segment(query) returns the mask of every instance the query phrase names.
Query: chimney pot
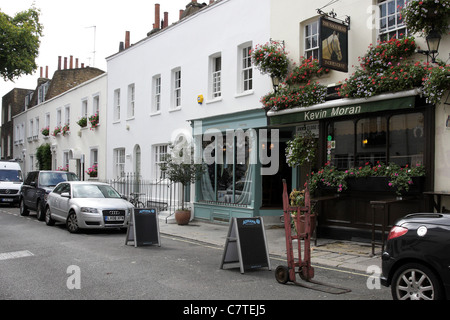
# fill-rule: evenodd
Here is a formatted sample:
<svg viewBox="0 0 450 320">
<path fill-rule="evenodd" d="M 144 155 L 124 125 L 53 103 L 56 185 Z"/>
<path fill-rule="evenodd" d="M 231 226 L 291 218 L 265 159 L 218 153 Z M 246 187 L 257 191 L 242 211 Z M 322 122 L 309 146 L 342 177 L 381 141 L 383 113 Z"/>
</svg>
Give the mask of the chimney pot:
<svg viewBox="0 0 450 320">
<path fill-rule="evenodd" d="M 64 57 L 64 70 L 68 69 L 67 68 L 67 57 Z"/>
<path fill-rule="evenodd" d="M 73 69 L 73 57 L 71 54 L 70 59 L 70 64 L 69 62 L 70 69 Z"/>
<path fill-rule="evenodd" d="M 153 26 L 154 29 L 159 29 L 160 27 L 160 4 L 156 3 L 158 4 L 155 4 L 155 22 Z"/>
<path fill-rule="evenodd" d="M 58 70 L 61 70 L 61 58 L 63 57 L 59 56 L 58 59 Z"/>
<path fill-rule="evenodd" d="M 84 63 L 81 63 L 81 68 L 84 68 Z"/>
<path fill-rule="evenodd" d="M 40 67 L 40 78 L 44 77 L 43 76 L 43 67 Z"/>
<path fill-rule="evenodd" d="M 163 28 L 167 28 L 168 26 L 168 12 L 164 12 L 164 21 Z"/>
<path fill-rule="evenodd" d="M 181 20 L 184 13 L 184 10 L 180 9 L 182 10 L 179 10 L 179 19 Z"/>
<path fill-rule="evenodd" d="M 48 80 L 48 66 L 46 66 L 46 71 L 45 76 Z"/>
<path fill-rule="evenodd" d="M 130 31 L 126 31 L 125 42 L 125 49 L 129 48 L 130 46 Z"/>
<path fill-rule="evenodd" d="M 79 69 L 78 68 L 79 64 L 79 60 L 80 59 L 76 58 L 75 63 L 75 68 Z"/>
</svg>

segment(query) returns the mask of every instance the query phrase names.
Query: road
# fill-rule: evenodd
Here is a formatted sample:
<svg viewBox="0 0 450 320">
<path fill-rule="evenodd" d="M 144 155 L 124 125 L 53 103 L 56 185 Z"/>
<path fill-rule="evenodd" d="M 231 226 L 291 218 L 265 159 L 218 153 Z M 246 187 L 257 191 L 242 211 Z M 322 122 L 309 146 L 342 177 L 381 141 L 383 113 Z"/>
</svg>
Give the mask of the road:
<svg viewBox="0 0 450 320">
<path fill-rule="evenodd" d="M 32 212 L 29 217 L 20 217 L 18 208 L 0 207 L 0 300 L 180 300 L 189 307 L 197 301 L 212 300 L 248 301 L 281 300 L 391 300 L 389 290 L 383 287 L 371 290 L 367 287 L 368 275 L 316 266 L 314 279 L 326 283 L 335 284 L 351 289 L 350 293 L 337 295 L 299 287 L 290 283 L 284 285 L 278 284 L 274 277 L 274 268 L 286 262 L 278 257 L 271 257 L 272 271 L 265 268 L 241 274 L 238 267 L 219 269 L 224 248 L 161 234 L 161 246 L 137 247 L 125 244 L 126 234 L 122 231 L 112 230 L 88 231 L 71 235 L 61 223 L 51 227 L 36 219 Z"/>
</svg>

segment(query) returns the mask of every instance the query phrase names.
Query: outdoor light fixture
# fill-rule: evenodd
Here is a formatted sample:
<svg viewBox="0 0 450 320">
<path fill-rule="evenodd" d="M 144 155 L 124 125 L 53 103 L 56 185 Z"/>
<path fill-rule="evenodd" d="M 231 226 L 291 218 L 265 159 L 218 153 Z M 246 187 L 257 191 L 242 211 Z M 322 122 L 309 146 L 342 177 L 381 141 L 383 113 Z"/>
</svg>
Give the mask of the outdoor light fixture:
<svg viewBox="0 0 450 320">
<path fill-rule="evenodd" d="M 441 35 L 433 29 L 430 32 L 426 38 L 428 49 L 427 51 L 423 50 L 418 50 L 418 54 L 419 53 L 427 55 L 427 57 L 431 57 L 431 61 L 432 63 L 436 63 L 436 58 L 439 54 L 438 51 L 440 43 L 441 37 Z"/>
<path fill-rule="evenodd" d="M 280 84 L 280 78 L 274 75 L 271 76 L 273 87 L 275 92 L 277 92 L 279 84 Z"/>
</svg>

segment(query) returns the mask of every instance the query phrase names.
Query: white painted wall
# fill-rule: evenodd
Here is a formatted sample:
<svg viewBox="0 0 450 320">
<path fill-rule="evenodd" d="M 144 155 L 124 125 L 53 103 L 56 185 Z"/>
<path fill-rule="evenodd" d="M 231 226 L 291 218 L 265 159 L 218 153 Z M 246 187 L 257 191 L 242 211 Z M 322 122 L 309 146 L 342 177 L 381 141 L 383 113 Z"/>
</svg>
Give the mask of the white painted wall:
<svg viewBox="0 0 450 320">
<path fill-rule="evenodd" d="M 90 159 L 90 152 L 92 148 L 98 149 L 99 174 L 98 179 L 105 179 L 106 147 L 106 97 L 107 75 L 103 74 L 80 85 L 54 98 L 27 110 L 14 118 L 14 126 L 24 123 L 25 127 L 25 137 L 22 144 L 17 144 L 14 149 L 14 156 L 23 159 L 23 168 L 26 173 L 32 168 L 37 169 L 36 163 L 32 166 L 30 162 L 30 156 L 35 155 L 38 147 L 43 144 L 49 143 L 53 151 L 53 168 L 54 170 L 63 165 L 63 153 L 69 150 L 72 157 L 69 161 L 69 171 L 77 172 L 76 161 L 73 157 L 79 158 L 83 154 L 85 158 L 85 172 L 89 167 L 92 159 Z M 93 115 L 93 97 L 99 96 L 100 124 L 96 129 L 90 129 L 90 124 L 82 130 L 76 122 L 81 118 L 82 106 L 82 100 L 88 100 L 88 116 Z M 62 122 L 64 125 L 65 109 L 66 106 L 70 106 L 70 132 L 67 136 L 57 135 L 56 137 L 51 135 L 54 129 L 57 125 L 57 110 L 61 109 Z M 28 139 L 29 135 L 29 120 L 39 118 L 39 133 L 36 139 Z M 45 125 L 46 113 L 50 113 L 50 135 L 47 139 L 41 134 L 41 130 Z M 90 177 L 85 173 L 86 180 Z"/>
</svg>

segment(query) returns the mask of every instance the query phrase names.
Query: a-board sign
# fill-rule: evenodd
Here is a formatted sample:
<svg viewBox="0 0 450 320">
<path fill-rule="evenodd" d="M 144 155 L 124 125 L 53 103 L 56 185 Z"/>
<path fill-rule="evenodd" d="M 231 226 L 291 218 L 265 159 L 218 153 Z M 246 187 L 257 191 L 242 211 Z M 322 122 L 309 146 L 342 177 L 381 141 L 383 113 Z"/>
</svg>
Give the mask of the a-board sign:
<svg viewBox="0 0 450 320">
<path fill-rule="evenodd" d="M 233 218 L 231 221 L 220 268 L 223 269 L 224 264 L 239 263 L 241 273 L 244 273 L 244 270 L 267 267 L 271 270 L 269 254 L 264 227 L 263 218 L 259 217 L 252 218 Z"/>
<path fill-rule="evenodd" d="M 131 220 L 128 226 L 126 240 L 125 244 L 127 245 L 129 241 L 133 241 L 135 246 L 136 247 L 141 246 L 156 245 L 161 246 L 160 238 L 159 223 L 157 212 L 156 208 L 147 208 L 143 209 L 139 208 L 134 208 L 132 214 Z"/>
</svg>

